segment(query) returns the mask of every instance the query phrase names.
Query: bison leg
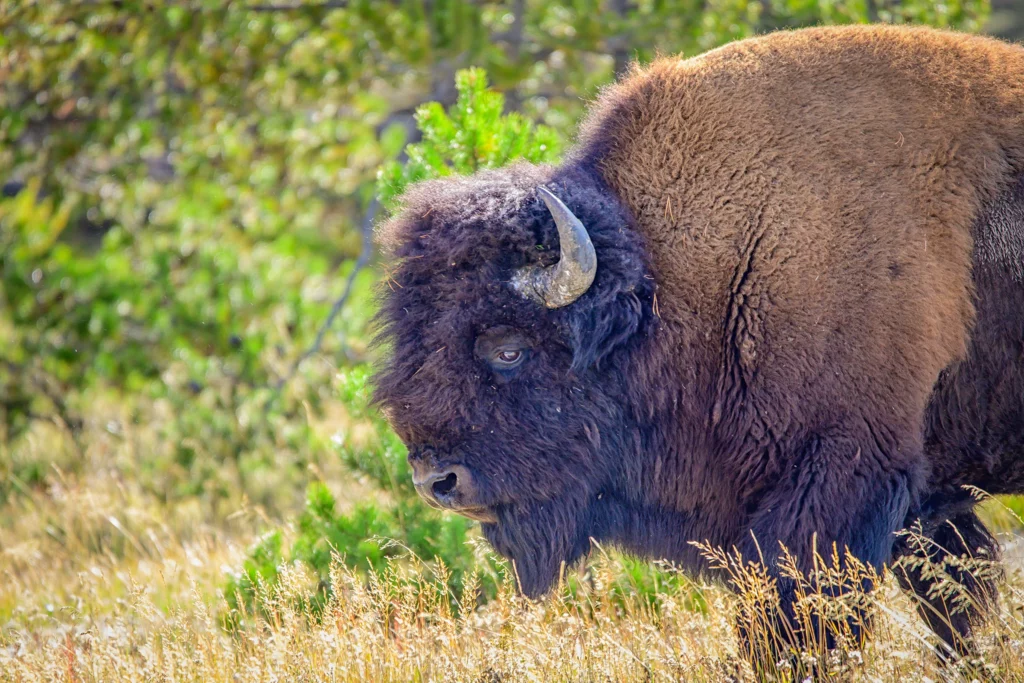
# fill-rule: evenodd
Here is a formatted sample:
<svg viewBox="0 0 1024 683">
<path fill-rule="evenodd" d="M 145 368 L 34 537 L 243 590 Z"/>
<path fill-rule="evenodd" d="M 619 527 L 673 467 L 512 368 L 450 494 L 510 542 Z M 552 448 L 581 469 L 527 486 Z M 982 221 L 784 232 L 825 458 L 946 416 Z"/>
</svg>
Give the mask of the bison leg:
<svg viewBox="0 0 1024 683">
<path fill-rule="evenodd" d="M 880 449 L 879 430 L 870 430 L 870 438 L 857 441 L 855 432 L 819 434 L 809 438 L 793 456 L 789 475 L 761 500 L 752 520 L 748 542 L 739 549 L 746 560 L 762 561 L 778 588 L 780 607 L 767 617 L 756 616 L 740 629 L 755 664 L 772 672 L 781 661 L 790 662 L 801 653 L 821 655 L 837 646 L 839 639 L 852 648 L 860 647 L 868 621 L 866 593 L 872 590 L 874 581 L 891 558 L 897 530 L 903 526 L 911 501 L 911 488 L 918 478 L 912 468 L 882 470 L 887 459 Z"/>
<path fill-rule="evenodd" d="M 947 518 L 938 518 L 937 523 L 915 529 L 899 541 L 896 551 L 900 558 L 893 568 L 902 589 L 916 596 L 918 612 L 928 625 L 956 654 L 962 656 L 971 653 L 970 639 L 972 628 L 994 604 L 999 573 L 997 562 L 999 552 L 997 542 L 973 511 L 962 511 Z"/>
</svg>

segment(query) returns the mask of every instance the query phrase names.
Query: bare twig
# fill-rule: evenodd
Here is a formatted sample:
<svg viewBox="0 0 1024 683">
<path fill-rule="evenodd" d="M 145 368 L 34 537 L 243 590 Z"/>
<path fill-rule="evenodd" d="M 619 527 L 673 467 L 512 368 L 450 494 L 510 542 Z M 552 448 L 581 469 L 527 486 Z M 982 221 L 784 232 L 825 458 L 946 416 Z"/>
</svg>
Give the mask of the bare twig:
<svg viewBox="0 0 1024 683">
<path fill-rule="evenodd" d="M 522 58 L 522 49 L 524 38 L 525 12 L 525 0 L 516 0 L 513 5 L 512 12 L 514 18 L 510 29 L 506 32 L 504 41 L 507 45 L 506 52 L 510 63 L 518 66 Z M 521 94 L 518 87 L 514 87 L 506 93 L 506 111 L 516 111 L 520 109 L 522 101 Z"/>
<path fill-rule="evenodd" d="M 268 408 L 280 393 L 288 382 L 296 375 L 302 363 L 320 350 L 324 338 L 350 297 L 353 289 L 356 278 L 369 261 L 372 251 L 372 231 L 379 205 L 377 198 L 373 198 L 365 214 L 361 228 L 361 234 L 362 244 L 360 253 L 355 262 L 340 296 L 335 300 L 328 316 L 321 326 L 313 343 L 293 364 L 288 373 L 280 379 L 275 390 L 275 394 L 267 404 Z"/>
</svg>

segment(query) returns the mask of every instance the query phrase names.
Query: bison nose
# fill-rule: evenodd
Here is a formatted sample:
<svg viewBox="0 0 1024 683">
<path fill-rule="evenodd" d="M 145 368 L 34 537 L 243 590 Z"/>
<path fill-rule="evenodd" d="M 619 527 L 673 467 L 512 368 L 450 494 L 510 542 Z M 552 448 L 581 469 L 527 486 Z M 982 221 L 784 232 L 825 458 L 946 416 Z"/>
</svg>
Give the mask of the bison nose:
<svg viewBox="0 0 1024 683">
<path fill-rule="evenodd" d="M 416 463 L 413 467 L 413 483 L 420 496 L 436 507 L 457 510 L 461 508 L 473 508 L 477 503 L 473 500 L 475 491 L 472 475 L 466 467 L 459 465 L 453 465 L 437 469 L 429 468 L 420 463 Z"/>
</svg>

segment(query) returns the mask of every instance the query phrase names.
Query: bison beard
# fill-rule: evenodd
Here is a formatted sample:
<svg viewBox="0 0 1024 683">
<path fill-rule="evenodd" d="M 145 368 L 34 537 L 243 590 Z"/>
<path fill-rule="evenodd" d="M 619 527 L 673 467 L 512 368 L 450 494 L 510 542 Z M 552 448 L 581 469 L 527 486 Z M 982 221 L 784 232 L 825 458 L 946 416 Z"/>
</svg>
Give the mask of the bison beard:
<svg viewBox="0 0 1024 683">
<path fill-rule="evenodd" d="M 601 491 L 587 499 L 569 496 L 535 505 L 498 508 L 498 523 L 482 524 L 482 531 L 495 550 L 512 561 L 520 589 L 528 597 L 538 597 L 546 593 L 567 569 L 587 555 L 594 541 L 607 542 L 640 556 L 664 558 L 695 571 L 704 570 L 704 560 L 697 546 L 686 539 L 697 537 L 691 516 L 629 500 L 612 491 Z"/>
<path fill-rule="evenodd" d="M 554 500 L 525 506 L 506 506 L 498 509 L 498 523 L 481 525 L 485 537 L 499 553 L 512 561 L 520 590 L 529 597 L 538 597 L 547 592 L 561 573 L 563 567 L 573 564 L 586 554 L 590 545 L 588 533 L 584 533 L 586 509 L 579 501 Z"/>
<path fill-rule="evenodd" d="M 394 264 L 381 302 L 382 335 L 395 349 L 377 373 L 375 397 L 410 450 L 417 488 L 431 504 L 483 520 L 483 532 L 497 551 L 513 561 L 522 592 L 537 597 L 589 550 L 590 537 L 697 571 L 706 569 L 694 540 L 764 559 L 781 592 L 781 620 L 792 617 L 794 590 L 778 567 L 783 544 L 806 573 L 814 565 L 813 550 L 849 552 L 878 571 L 904 557 L 936 560 L 966 554 L 996 558 L 997 546 L 975 515 L 965 484 L 1004 494 L 1024 489 L 1024 50 L 987 39 L 916 29 L 846 27 L 790 32 L 744 41 L 693 60 L 660 60 L 607 91 L 583 126 L 579 146 L 560 168 L 518 166 L 419 184 L 405 194 L 402 210 L 380 229 L 380 241 Z M 898 579 L 920 602 L 922 616 L 954 651 L 967 652 L 973 624 L 994 595 L 993 579 L 962 576 L 978 597 L 966 614 L 943 602 L 936 580 L 909 563 Z M 931 543 L 922 547 L 897 540 L 896 532 L 918 524 Z M 752 655 L 773 665 L 784 641 Z"/>
</svg>

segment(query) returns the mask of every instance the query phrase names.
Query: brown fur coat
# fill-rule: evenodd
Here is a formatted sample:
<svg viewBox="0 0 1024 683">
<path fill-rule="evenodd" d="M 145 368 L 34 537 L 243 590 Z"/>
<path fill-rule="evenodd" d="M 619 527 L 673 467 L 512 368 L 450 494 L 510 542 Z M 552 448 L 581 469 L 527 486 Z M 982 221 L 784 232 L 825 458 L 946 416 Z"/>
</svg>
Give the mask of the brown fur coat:
<svg viewBox="0 0 1024 683">
<path fill-rule="evenodd" d="M 1003 194 L 1024 167 L 1024 49 L 986 38 L 917 28 L 860 25 L 785 32 L 731 44 L 692 59 L 665 58 L 641 68 L 603 94 L 583 128 L 579 154 L 595 162 L 608 184 L 633 211 L 648 243 L 659 287 L 660 316 L 677 334 L 671 342 L 702 351 L 703 360 L 686 379 L 693 386 L 719 386 L 739 380 L 759 403 L 748 407 L 766 432 L 783 429 L 793 401 L 834 406 L 869 401 L 889 411 L 894 431 L 917 432 L 938 373 L 965 354 L 972 324 L 972 229 L 983 206 Z M 720 419 L 721 406 L 713 406 L 712 421 Z"/>
</svg>

